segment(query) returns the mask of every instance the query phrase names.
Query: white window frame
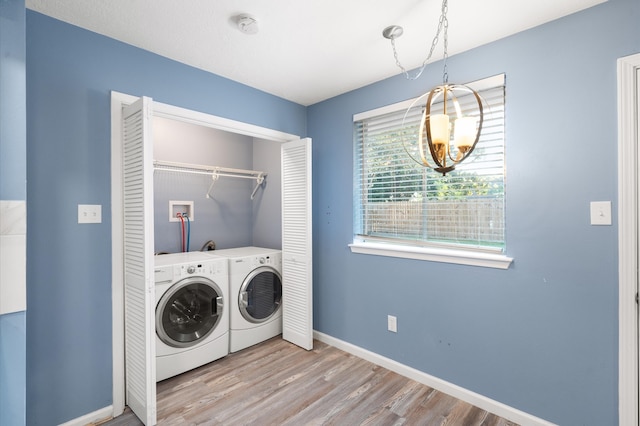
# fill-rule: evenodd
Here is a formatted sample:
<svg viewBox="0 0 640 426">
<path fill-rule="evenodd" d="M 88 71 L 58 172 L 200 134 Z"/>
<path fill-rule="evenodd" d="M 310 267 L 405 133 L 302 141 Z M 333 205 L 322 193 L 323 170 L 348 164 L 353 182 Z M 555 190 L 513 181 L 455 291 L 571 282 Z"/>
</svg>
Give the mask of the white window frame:
<svg viewBox="0 0 640 426">
<path fill-rule="evenodd" d="M 355 235 L 353 241 L 349 246 L 352 253 L 422 260 L 492 268 L 503 269 L 508 269 L 514 259 L 502 253 L 489 252 L 462 248 L 419 246 L 407 245 L 400 243 L 368 241 Z M 391 105 L 357 114 L 353 118 L 354 122 L 407 108 L 416 100 L 412 99 Z M 504 83 L 504 73 L 469 84 L 474 90 L 478 91 L 484 88 L 496 87 Z"/>
</svg>

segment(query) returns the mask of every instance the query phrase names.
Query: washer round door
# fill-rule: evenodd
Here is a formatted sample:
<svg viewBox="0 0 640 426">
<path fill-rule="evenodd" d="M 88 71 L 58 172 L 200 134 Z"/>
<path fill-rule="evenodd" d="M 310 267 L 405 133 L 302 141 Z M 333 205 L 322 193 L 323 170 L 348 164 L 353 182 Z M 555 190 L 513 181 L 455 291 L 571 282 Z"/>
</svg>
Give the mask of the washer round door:
<svg viewBox="0 0 640 426">
<path fill-rule="evenodd" d="M 282 294 L 282 284 L 280 274 L 272 268 L 264 266 L 253 270 L 245 279 L 239 291 L 238 300 L 239 309 L 242 316 L 248 321 L 252 323 L 261 323 L 267 321 L 277 313 L 281 306 Z"/>
<path fill-rule="evenodd" d="M 172 347 L 186 348 L 197 344 L 211 334 L 222 318 L 224 306 L 223 294 L 219 286 L 209 279 L 202 277 L 189 277 L 178 282 L 169 288 L 159 301 L 156 308 L 156 332 L 161 341 Z"/>
</svg>

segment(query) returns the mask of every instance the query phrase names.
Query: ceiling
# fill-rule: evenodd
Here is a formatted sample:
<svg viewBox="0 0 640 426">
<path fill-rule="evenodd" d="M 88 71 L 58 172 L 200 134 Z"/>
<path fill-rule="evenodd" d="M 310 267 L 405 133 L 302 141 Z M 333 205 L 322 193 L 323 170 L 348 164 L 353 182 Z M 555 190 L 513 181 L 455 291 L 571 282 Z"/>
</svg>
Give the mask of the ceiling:
<svg viewBox="0 0 640 426">
<path fill-rule="evenodd" d="M 303 105 L 309 105 L 399 73 L 394 60 L 390 41 L 382 37 L 382 30 L 391 24 L 402 25 L 405 34 L 396 40 L 401 64 L 408 69 L 417 68 L 426 57 L 437 28 L 442 2 L 438 0 L 191 0 L 25 0 L 28 8 L 63 21 L 236 81 Z M 448 51 L 450 56 L 606 1 L 599 0 L 455 0 L 450 2 L 448 9 L 449 32 Z M 250 35 L 239 31 L 236 17 L 243 12 L 252 15 L 258 23 L 259 33 Z M 441 42 L 429 63 L 442 58 Z"/>
</svg>

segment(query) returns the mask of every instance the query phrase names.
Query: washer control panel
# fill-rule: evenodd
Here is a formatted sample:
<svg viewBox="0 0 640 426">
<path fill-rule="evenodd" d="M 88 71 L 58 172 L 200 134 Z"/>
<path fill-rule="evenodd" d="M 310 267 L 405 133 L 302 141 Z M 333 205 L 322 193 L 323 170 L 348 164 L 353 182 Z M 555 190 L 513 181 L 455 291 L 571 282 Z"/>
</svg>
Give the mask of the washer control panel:
<svg viewBox="0 0 640 426">
<path fill-rule="evenodd" d="M 172 280 L 173 278 L 173 270 L 171 267 L 167 266 L 163 266 L 161 267 L 155 267 L 154 270 L 154 275 L 155 283 L 158 284 L 164 282 L 168 282 Z"/>
<path fill-rule="evenodd" d="M 225 279 L 228 275 L 228 261 L 226 258 L 204 254 L 197 252 L 188 252 L 186 253 L 175 253 L 159 256 L 155 258 L 154 272 L 156 284 L 177 281 L 182 279 L 191 277 L 202 276 L 214 279 Z"/>
<path fill-rule="evenodd" d="M 211 267 L 207 268 L 208 264 L 200 263 L 195 263 L 191 264 L 182 264 L 174 266 L 174 274 L 178 277 L 185 277 L 193 275 L 204 275 L 210 273 L 210 268 Z"/>
</svg>

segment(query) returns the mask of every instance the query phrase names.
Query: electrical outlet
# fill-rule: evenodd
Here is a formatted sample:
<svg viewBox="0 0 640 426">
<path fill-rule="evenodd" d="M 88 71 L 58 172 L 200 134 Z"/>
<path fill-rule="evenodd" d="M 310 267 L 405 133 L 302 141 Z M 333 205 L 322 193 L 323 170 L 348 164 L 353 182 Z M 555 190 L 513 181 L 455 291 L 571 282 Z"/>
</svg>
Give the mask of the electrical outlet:
<svg viewBox="0 0 640 426">
<path fill-rule="evenodd" d="M 101 214 L 101 205 L 88 205 L 78 204 L 78 224 L 93 223 L 102 223 Z"/>
<path fill-rule="evenodd" d="M 389 315 L 388 316 L 388 331 L 395 332 L 397 332 L 397 319 L 395 316 Z"/>
</svg>

